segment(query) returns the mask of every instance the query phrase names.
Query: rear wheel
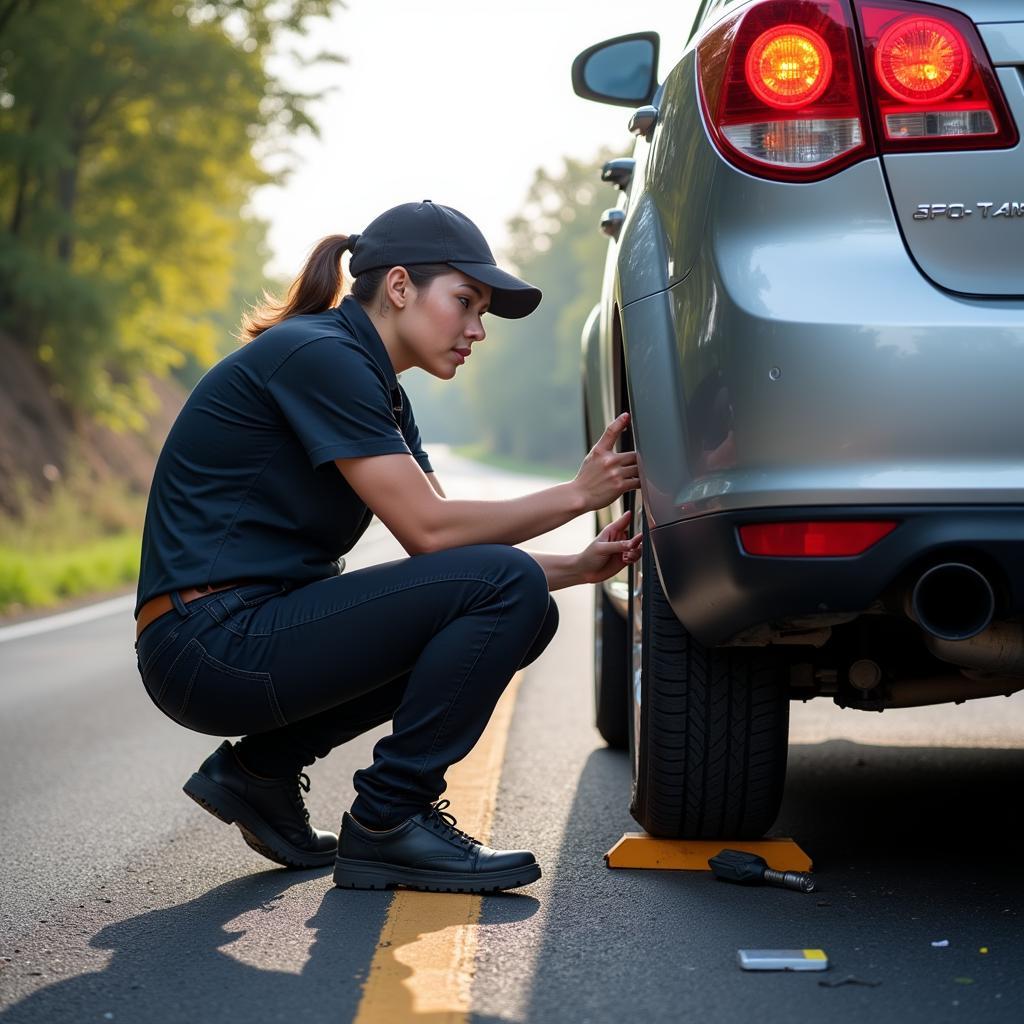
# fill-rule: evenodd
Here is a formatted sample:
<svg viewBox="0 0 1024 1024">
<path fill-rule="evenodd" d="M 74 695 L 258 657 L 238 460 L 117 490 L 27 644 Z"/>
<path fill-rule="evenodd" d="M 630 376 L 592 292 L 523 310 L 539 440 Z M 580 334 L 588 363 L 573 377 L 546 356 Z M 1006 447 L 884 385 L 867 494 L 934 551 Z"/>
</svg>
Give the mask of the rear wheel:
<svg viewBox="0 0 1024 1024">
<path fill-rule="evenodd" d="M 606 593 L 602 585 L 595 586 L 594 603 L 594 686 L 596 726 L 608 746 L 615 749 L 627 750 L 629 724 L 627 700 L 628 696 L 629 660 L 628 629 L 626 622 Z"/>
<path fill-rule="evenodd" d="M 788 745 L 788 692 L 785 676 L 771 650 L 755 648 L 708 648 L 698 643 L 679 622 L 664 595 L 647 536 L 641 560 L 630 569 L 631 686 L 629 739 L 632 764 L 631 814 L 652 835 L 688 838 L 752 838 L 762 836 L 775 821 L 783 791 Z M 642 504 L 638 495 L 635 523 L 643 522 Z"/>
</svg>

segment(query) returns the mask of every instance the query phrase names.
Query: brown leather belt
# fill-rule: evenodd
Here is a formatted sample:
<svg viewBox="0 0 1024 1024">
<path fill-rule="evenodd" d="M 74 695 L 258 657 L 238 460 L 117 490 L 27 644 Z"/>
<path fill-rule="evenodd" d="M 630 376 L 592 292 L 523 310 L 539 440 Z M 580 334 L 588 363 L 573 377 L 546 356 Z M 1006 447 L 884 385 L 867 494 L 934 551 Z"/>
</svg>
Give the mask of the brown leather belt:
<svg viewBox="0 0 1024 1024">
<path fill-rule="evenodd" d="M 136 640 L 148 626 L 159 617 L 172 610 L 174 606 L 170 592 L 153 598 L 146 602 L 140 610 L 137 620 L 136 635 Z M 200 597 L 242 585 L 238 581 L 210 586 L 205 588 L 192 588 L 180 590 L 178 594 L 182 602 L 186 604 Z"/>
</svg>

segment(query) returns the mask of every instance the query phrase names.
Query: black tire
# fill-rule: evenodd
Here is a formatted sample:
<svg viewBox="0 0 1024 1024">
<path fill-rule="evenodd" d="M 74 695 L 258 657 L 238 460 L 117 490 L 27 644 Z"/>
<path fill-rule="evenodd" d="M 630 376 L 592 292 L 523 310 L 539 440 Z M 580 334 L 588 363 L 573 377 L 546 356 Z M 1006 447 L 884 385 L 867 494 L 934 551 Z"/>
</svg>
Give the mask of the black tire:
<svg viewBox="0 0 1024 1024">
<path fill-rule="evenodd" d="M 595 586 L 594 603 L 594 690 L 596 727 L 608 746 L 614 749 L 626 750 L 628 746 L 629 719 L 628 714 L 628 688 L 629 658 L 627 624 L 605 592 L 602 584 Z"/>
<path fill-rule="evenodd" d="M 789 702 L 787 680 L 773 651 L 757 648 L 707 648 L 697 642 L 678 621 L 663 593 L 649 540 L 646 536 L 637 593 L 633 593 L 638 573 L 631 569 L 630 633 L 636 644 L 631 653 L 631 676 L 639 675 L 639 729 L 629 728 L 633 781 L 630 814 L 651 835 L 682 838 L 756 838 L 764 835 L 776 818 L 783 793 L 788 747 Z M 637 714 L 637 698 L 630 694 L 630 719 Z M 644 517 L 638 500 L 638 519 Z"/>
</svg>

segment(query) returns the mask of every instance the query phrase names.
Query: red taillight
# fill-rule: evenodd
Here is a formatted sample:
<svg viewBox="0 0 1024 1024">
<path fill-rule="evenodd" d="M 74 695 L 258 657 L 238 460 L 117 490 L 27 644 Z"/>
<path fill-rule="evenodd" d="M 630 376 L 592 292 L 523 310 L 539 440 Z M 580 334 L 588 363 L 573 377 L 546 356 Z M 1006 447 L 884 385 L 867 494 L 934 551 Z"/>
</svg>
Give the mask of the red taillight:
<svg viewBox="0 0 1024 1024">
<path fill-rule="evenodd" d="M 935 103 L 947 98 L 959 89 L 970 70 L 970 53 L 962 36 L 951 26 L 935 19 L 910 16 L 898 20 L 885 30 L 875 52 L 875 66 L 880 84 L 897 100 L 914 103 Z"/>
<path fill-rule="evenodd" d="M 809 103 L 821 96 L 831 79 L 832 61 L 828 46 L 819 34 L 804 26 L 787 24 L 767 31 L 757 38 L 747 53 L 745 71 L 747 83 L 756 95 L 768 105 L 780 109 L 788 109 Z"/>
<path fill-rule="evenodd" d="M 1016 145 L 1017 133 L 989 59 L 974 25 L 966 16 L 946 8 L 904 0 L 859 0 L 857 6 L 861 23 L 868 78 L 882 150 L 888 152 L 1001 148 Z"/>
<path fill-rule="evenodd" d="M 973 22 L 958 12 L 914 0 L 852 0 L 861 24 L 861 43 L 856 37 L 850 0 L 755 0 L 716 25 L 697 45 L 699 82 L 705 121 L 718 148 L 729 161 L 758 176 L 788 181 L 811 181 L 824 178 L 881 150 L 887 152 L 1000 148 L 1016 145 L 1018 136 L 992 67 Z"/>
<path fill-rule="evenodd" d="M 764 0 L 746 7 L 717 26 L 698 45 L 701 93 L 706 118 L 717 144 L 727 158 L 752 173 L 781 180 L 809 181 L 824 177 L 873 152 L 865 117 L 863 89 L 858 68 L 852 15 L 846 0 Z"/>
<path fill-rule="evenodd" d="M 739 529 L 741 544 L 746 553 L 759 556 L 790 557 L 849 557 L 861 554 L 895 529 L 897 523 L 893 521 L 789 521 L 743 525 Z"/>
</svg>

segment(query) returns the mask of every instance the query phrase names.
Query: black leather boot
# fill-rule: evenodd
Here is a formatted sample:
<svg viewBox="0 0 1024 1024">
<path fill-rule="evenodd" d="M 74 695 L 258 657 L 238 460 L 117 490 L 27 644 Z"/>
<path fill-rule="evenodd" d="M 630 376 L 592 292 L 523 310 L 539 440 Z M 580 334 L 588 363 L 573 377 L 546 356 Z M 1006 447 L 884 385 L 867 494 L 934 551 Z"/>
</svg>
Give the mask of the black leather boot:
<svg viewBox="0 0 1024 1024">
<path fill-rule="evenodd" d="M 530 851 L 497 851 L 486 846 L 456 827 L 456 819 L 445 811 L 450 801 L 442 800 L 390 830 L 372 832 L 346 812 L 343 817 L 334 875 L 335 886 L 358 889 L 385 889 L 401 885 L 424 891 L 479 893 L 503 890 L 525 885 L 541 878 L 541 869 Z"/>
<path fill-rule="evenodd" d="M 204 762 L 183 787 L 183 791 L 206 810 L 224 822 L 237 825 L 246 844 L 275 863 L 294 868 L 310 868 L 328 866 L 337 853 L 337 838 L 334 833 L 311 828 L 302 795 L 309 787 L 309 779 L 305 774 L 283 779 L 264 779 L 249 772 L 240 764 L 229 741 L 225 740 Z"/>
</svg>

